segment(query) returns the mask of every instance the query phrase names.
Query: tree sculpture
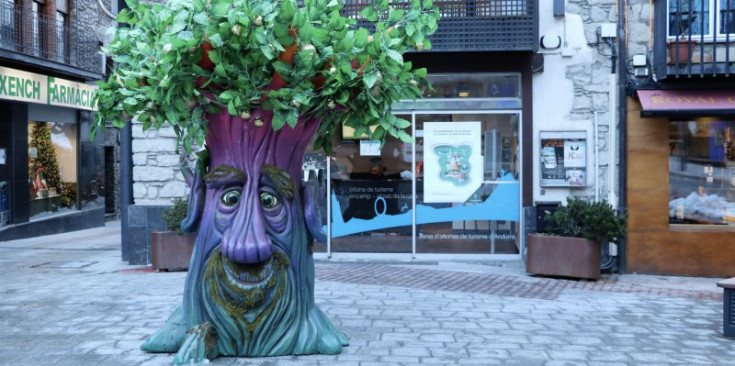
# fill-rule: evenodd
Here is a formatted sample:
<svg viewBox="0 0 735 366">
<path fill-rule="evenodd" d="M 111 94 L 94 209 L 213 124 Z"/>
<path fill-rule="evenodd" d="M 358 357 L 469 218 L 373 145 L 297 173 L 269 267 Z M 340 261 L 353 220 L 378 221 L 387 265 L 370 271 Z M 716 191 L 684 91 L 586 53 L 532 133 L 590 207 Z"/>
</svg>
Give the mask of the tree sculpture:
<svg viewBox="0 0 735 366">
<path fill-rule="evenodd" d="M 120 127 L 134 115 L 146 130 L 170 123 L 187 153 L 194 146 L 205 146 L 194 173 L 183 169 L 191 190 L 188 218 L 182 222 L 182 230 L 199 232 L 186 281 L 183 305 L 172 314 L 163 327 L 144 343 L 142 349 L 153 352 L 177 352 L 174 362 L 180 364 L 221 356 L 270 356 L 292 354 L 339 353 L 348 341 L 314 304 L 314 267 L 309 241 L 323 235 L 316 203 L 318 188 L 301 186 L 300 178 L 305 151 L 310 141 L 330 152 L 331 139 L 340 123 L 354 128 L 356 135 L 368 134 L 372 140 L 384 140 L 388 134 L 409 142 L 408 123 L 391 115 L 391 105 L 395 100 L 420 97 L 420 87 L 428 87 L 425 69 L 415 69 L 401 57 L 405 51 L 430 49 L 429 35 L 436 31 L 438 15 L 430 0 L 401 1 L 375 0 L 364 6 L 359 20 L 371 29 L 357 27 L 357 20 L 341 16 L 342 0 L 281 0 L 170 0 L 164 5 L 142 5 L 136 0 L 128 0 L 129 9 L 120 13 L 117 20 L 130 25 L 118 29 L 107 50 L 117 65 L 108 80 L 99 84 L 96 126 L 103 126 L 106 120 Z"/>
</svg>

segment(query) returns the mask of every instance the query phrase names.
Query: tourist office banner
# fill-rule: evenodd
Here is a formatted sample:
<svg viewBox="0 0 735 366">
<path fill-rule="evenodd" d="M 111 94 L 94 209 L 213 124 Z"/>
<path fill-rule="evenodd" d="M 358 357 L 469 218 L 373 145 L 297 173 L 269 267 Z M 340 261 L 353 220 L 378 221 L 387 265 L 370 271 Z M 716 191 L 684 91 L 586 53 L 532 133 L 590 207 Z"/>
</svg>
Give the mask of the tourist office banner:
<svg viewBox="0 0 735 366">
<path fill-rule="evenodd" d="M 483 163 L 481 139 L 481 122 L 425 122 L 424 127 L 424 203 L 462 203 L 468 200 L 481 185 L 483 181 Z"/>
<path fill-rule="evenodd" d="M 57 78 L 4 67 L 0 67 L 0 99 L 66 107 L 96 111 L 97 107 L 95 97 L 97 86 Z"/>
<path fill-rule="evenodd" d="M 541 160 L 540 164 L 541 178 L 540 186 L 548 187 L 583 187 L 587 185 L 587 140 L 585 131 L 547 132 L 542 131 L 540 134 L 540 154 Z"/>
</svg>

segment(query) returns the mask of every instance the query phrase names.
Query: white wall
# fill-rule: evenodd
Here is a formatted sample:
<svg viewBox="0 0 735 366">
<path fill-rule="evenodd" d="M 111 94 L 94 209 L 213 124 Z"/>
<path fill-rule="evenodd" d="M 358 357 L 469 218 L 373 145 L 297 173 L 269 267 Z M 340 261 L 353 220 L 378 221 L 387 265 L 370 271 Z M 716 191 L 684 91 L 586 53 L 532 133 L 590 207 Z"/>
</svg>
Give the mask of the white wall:
<svg viewBox="0 0 735 366">
<path fill-rule="evenodd" d="M 567 1 L 565 17 L 553 17 L 553 5 L 551 1 L 539 1 L 540 36 L 560 36 L 562 45 L 557 49 L 540 48 L 539 53 L 543 54 L 545 59 L 543 71 L 535 73 L 533 79 L 534 126 L 533 137 L 533 164 L 534 174 L 533 191 L 534 201 L 564 201 L 568 195 L 595 197 L 595 183 L 599 184 L 600 198 L 609 199 L 609 153 L 611 132 L 617 133 L 610 127 L 614 117 L 610 112 L 617 102 L 611 92 L 611 59 L 597 52 L 610 54 L 611 50 L 607 45 L 598 46 L 588 45 L 597 41 L 595 31 L 603 23 L 615 24 L 616 13 L 614 3 L 600 7 L 590 1 Z M 585 131 L 587 135 L 587 186 L 583 188 L 540 187 L 540 131 Z M 592 137 L 595 115 L 600 127 L 597 141 Z M 594 167 L 595 141 L 599 147 L 597 175 Z"/>
</svg>

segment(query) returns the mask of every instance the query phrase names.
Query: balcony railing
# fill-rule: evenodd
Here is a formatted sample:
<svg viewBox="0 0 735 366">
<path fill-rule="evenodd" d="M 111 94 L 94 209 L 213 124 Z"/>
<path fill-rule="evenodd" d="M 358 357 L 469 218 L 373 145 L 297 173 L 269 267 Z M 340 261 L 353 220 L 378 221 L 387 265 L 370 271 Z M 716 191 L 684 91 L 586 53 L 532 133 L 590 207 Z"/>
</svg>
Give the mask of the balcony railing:
<svg viewBox="0 0 735 366">
<path fill-rule="evenodd" d="M 538 0 L 434 0 L 434 5 L 439 7 L 441 14 L 437 31 L 430 39 L 434 51 L 537 51 L 538 37 Z M 365 27 L 367 22 L 361 20 L 360 12 L 372 2 L 369 0 L 346 0 L 342 11 L 344 15 L 358 20 L 358 24 Z M 392 6 L 400 7 L 403 2 L 408 5 L 408 1 L 393 1 Z"/>
<path fill-rule="evenodd" d="M 686 77 L 725 76 L 735 75 L 735 2 L 716 0 L 668 0 L 660 1 L 656 10 L 655 36 L 657 41 L 654 49 L 656 72 L 658 79 Z"/>
<path fill-rule="evenodd" d="M 102 73 L 102 59 L 99 53 L 99 40 L 94 36 L 83 32 L 76 22 L 68 23 L 47 18 L 40 14 L 33 12 L 24 12 L 10 4 L 0 1 L 0 50 L 5 50 L 38 58 L 55 63 L 69 66 L 89 72 L 98 74 Z"/>
</svg>

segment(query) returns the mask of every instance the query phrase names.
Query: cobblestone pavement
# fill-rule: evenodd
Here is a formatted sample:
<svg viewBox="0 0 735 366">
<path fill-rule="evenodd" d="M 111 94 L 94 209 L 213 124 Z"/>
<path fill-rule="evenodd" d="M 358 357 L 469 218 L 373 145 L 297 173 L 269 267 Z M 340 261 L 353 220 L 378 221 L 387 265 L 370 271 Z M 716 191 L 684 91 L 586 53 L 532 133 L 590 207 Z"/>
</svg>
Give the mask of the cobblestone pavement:
<svg viewBox="0 0 735 366">
<path fill-rule="evenodd" d="M 722 338 L 722 298 L 715 279 L 633 275 L 607 276 L 598 282 L 565 280 L 527 276 L 522 270 L 482 264 L 454 263 L 407 264 L 323 262 L 317 262 L 316 301 L 338 328 L 350 336 L 351 344 L 341 355 L 262 358 L 219 358 L 211 364 L 276 366 L 295 365 L 612 365 L 735 365 L 735 339 Z M 185 273 L 156 273 L 145 267 L 125 265 L 120 259 L 119 224 L 113 222 L 108 227 L 33 239 L 0 242 L 0 365 L 169 365 L 173 355 L 148 354 L 138 350 L 143 339 L 158 328 L 181 300 Z"/>
</svg>

